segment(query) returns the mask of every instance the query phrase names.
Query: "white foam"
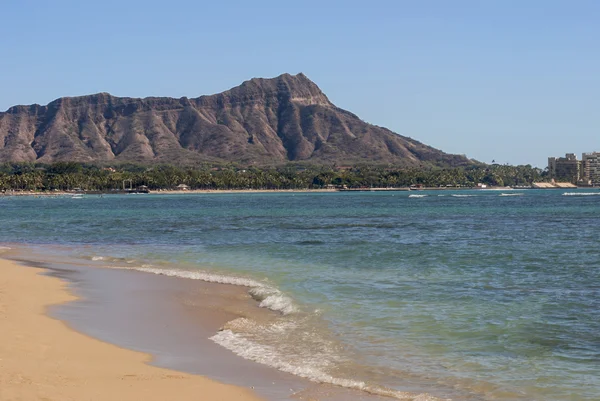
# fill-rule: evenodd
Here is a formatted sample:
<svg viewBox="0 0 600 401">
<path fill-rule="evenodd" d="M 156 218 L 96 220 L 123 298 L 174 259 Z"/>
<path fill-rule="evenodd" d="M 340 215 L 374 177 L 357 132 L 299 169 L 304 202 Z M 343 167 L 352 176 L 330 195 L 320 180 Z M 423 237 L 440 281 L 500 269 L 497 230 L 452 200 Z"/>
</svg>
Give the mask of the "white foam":
<svg viewBox="0 0 600 401">
<path fill-rule="evenodd" d="M 291 298 L 287 297 L 280 291 L 274 288 L 262 285 L 264 286 L 256 286 L 249 291 L 250 295 L 256 300 L 260 302 L 259 307 L 267 308 L 276 311 L 278 311 L 285 315 L 297 312 L 297 308 L 294 304 Z"/>
<path fill-rule="evenodd" d="M 427 195 L 420 195 L 416 194 L 412 194 L 407 197 L 412 198 L 423 198 L 429 196 Z"/>
<path fill-rule="evenodd" d="M 600 191 L 598 192 L 566 192 L 561 195 L 565 196 L 595 196 L 600 195 Z"/>
<path fill-rule="evenodd" d="M 161 275 L 199 280 L 214 283 L 227 284 L 248 287 L 261 287 L 264 285 L 257 281 L 250 279 L 238 277 L 222 275 L 198 271 L 193 271 L 170 269 L 161 269 L 153 267 L 137 267 L 139 268 L 134 268 L 134 270 Z"/>
<path fill-rule="evenodd" d="M 193 271 L 169 269 L 161 269 L 153 267 L 150 265 L 144 265 L 133 269 L 138 271 L 174 277 L 199 280 L 207 282 L 233 285 L 247 287 L 251 288 L 249 292 L 252 297 L 259 302 L 259 307 L 266 308 L 279 312 L 285 315 L 297 312 L 298 309 L 291 299 L 275 288 L 266 285 L 258 281 L 246 278 L 222 275 L 198 271 Z"/>
<path fill-rule="evenodd" d="M 522 196 L 525 194 L 521 193 L 502 193 L 498 196 L 504 196 L 502 197 L 511 196 Z"/>
<path fill-rule="evenodd" d="M 282 294 L 275 294 L 265 298 L 261 303 L 260 301 L 259 307 L 266 308 L 270 309 L 274 311 L 278 311 L 285 315 L 297 312 L 297 309 L 292 300 L 288 297 Z"/>
<path fill-rule="evenodd" d="M 301 355 L 291 351 L 285 345 L 280 350 L 274 343 L 262 344 L 245 337 L 287 338 L 302 325 L 303 314 L 299 314 L 292 318 L 287 317 L 265 326 L 251 319 L 242 317 L 228 322 L 223 329 L 209 339 L 242 357 L 315 382 L 335 385 L 401 400 L 424 401 L 441 401 L 427 394 L 407 393 L 381 387 L 372 386 L 362 381 L 335 377 L 326 372 L 328 368 L 335 368 L 340 359 L 329 345 L 318 337 L 313 343 L 313 333 L 308 333 L 307 341 L 314 346 L 307 346 L 307 352 L 301 350 Z M 131 266 L 106 266 L 108 267 L 131 270 L 160 275 L 247 287 L 252 298 L 259 302 L 260 307 L 270 309 L 288 315 L 298 311 L 291 298 L 285 295 L 281 291 L 262 282 L 248 278 L 231 276 L 200 271 L 158 268 L 151 265 L 143 265 L 139 267 Z"/>
<path fill-rule="evenodd" d="M 466 197 L 473 197 L 478 195 L 474 195 L 458 194 L 454 194 L 450 196 L 455 197 L 461 197 L 459 198 Z"/>
<path fill-rule="evenodd" d="M 264 300 L 266 298 L 271 295 L 273 295 L 276 290 L 270 287 L 266 286 L 257 285 L 249 291 L 249 293 L 255 300 L 260 301 Z"/>
<path fill-rule="evenodd" d="M 100 261 L 105 260 L 105 257 L 101 256 L 94 256 L 90 259 L 93 261 Z"/>
<path fill-rule="evenodd" d="M 314 354 L 313 358 L 303 358 L 301 366 L 286 360 L 286 353 L 279 353 L 275 347 L 268 345 L 255 343 L 228 329 L 223 329 L 209 339 L 242 357 L 249 360 L 276 368 L 276 369 L 302 377 L 314 382 L 331 384 L 346 388 L 364 391 L 372 394 L 390 397 L 401 400 L 424 401 L 438 401 L 439 399 L 427 394 L 416 394 L 379 387 L 369 385 L 363 381 L 334 377 L 323 370 L 328 366 L 327 359 Z"/>
</svg>

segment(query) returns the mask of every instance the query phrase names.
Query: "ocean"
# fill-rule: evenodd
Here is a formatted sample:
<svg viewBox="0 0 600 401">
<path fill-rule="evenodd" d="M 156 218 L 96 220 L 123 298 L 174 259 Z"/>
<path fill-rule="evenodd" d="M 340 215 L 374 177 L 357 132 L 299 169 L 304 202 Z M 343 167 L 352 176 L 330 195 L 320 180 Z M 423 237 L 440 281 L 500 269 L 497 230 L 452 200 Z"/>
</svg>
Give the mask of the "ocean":
<svg viewBox="0 0 600 401">
<path fill-rule="evenodd" d="M 426 392 L 441 398 L 501 401 L 514 400 L 600 400 L 600 193 L 597 189 L 501 191 L 488 190 L 381 192 L 201 194 L 169 195 L 85 195 L 82 200 L 65 197 L 0 197 L 0 244 L 10 247 L 20 243 L 35 248 L 64 249 L 69 257 L 107 267 L 228 284 L 245 288 L 262 314 L 250 313 L 232 320 L 210 335 L 210 341 L 245 359 L 311 380 L 400 399 Z"/>
</svg>

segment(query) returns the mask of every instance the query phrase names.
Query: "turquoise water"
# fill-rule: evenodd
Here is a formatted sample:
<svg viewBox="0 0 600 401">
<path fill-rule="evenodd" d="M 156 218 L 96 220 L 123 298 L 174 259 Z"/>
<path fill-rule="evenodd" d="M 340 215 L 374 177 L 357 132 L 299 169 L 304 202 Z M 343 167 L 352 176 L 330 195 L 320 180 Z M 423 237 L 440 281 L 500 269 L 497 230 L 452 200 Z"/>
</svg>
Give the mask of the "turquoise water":
<svg viewBox="0 0 600 401">
<path fill-rule="evenodd" d="M 106 261 L 106 265 L 248 286 L 260 305 L 277 311 L 276 321 L 256 322 L 251 317 L 234 321 L 212 339 L 246 358 L 315 380 L 379 392 L 404 390 L 418 382 L 418 388 L 451 389 L 450 396 L 469 395 L 477 399 L 502 400 L 600 400 L 600 190 L 562 191 L 427 191 L 405 192 L 165 195 L 87 196 L 83 199 L 0 197 L 0 242 L 76 246 L 76 253 L 82 258 Z"/>
</svg>

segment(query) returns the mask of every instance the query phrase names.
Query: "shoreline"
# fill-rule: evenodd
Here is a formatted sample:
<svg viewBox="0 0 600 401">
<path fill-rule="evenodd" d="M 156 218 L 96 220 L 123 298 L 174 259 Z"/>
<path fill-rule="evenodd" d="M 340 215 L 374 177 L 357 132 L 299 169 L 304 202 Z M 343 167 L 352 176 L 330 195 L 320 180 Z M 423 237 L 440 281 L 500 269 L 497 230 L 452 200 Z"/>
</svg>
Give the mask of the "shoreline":
<svg viewBox="0 0 600 401">
<path fill-rule="evenodd" d="M 125 400 L 160 400 L 176 398 L 180 400 L 198 399 L 198 393 L 209 399 L 222 400 L 256 401 L 261 400 L 251 389 L 221 383 L 204 377 L 149 365 L 152 358 L 149 354 L 130 350 L 90 337 L 71 328 L 61 320 L 48 316 L 50 307 L 67 304 L 80 299 L 69 291 L 68 284 L 62 279 L 48 275 L 48 270 L 21 265 L 0 255 L 0 318 L 3 322 L 3 328 L 0 332 L 0 400 L 18 399 L 23 400 L 54 399 L 73 400 L 77 399 L 98 400 L 114 399 Z"/>
<path fill-rule="evenodd" d="M 430 383 L 404 382 L 404 390 L 393 390 L 378 386 L 373 387 L 350 378 L 351 383 L 338 385 L 328 381 L 315 380 L 268 363 L 261 363 L 245 356 L 212 339 L 217 333 L 227 332 L 229 325 L 246 319 L 269 326 L 282 316 L 273 310 L 259 307 L 258 302 L 250 296 L 245 286 L 199 280 L 160 274 L 152 274 L 134 269 L 107 266 L 104 259 L 82 263 L 82 259 L 66 256 L 65 251 L 59 249 L 57 254 L 52 248 L 28 248 L 27 252 L 18 244 L 6 244 L 11 250 L 1 257 L 15 263 L 42 269 L 46 276 L 56 277 L 75 296 L 67 303 L 56 304 L 46 309 L 46 315 L 87 338 L 145 355 L 144 363 L 151 367 L 165 368 L 172 372 L 182 372 L 241 389 L 251 389 L 260 399 L 278 401 L 297 399 L 328 401 L 372 401 L 398 398 L 403 399 L 441 400 L 429 394 Z M 257 400 L 240 398 L 240 401 Z"/>
<path fill-rule="evenodd" d="M 6 213 L 2 244 L 20 251 L 21 258 L 66 279 L 69 289 L 83 300 L 51 308 L 50 313 L 82 334 L 154 356 L 151 364 L 251 389 L 269 401 L 288 399 L 272 397 L 257 385 L 281 372 L 308 374 L 319 384 L 347 378 L 368 386 L 470 400 L 531 394 L 559 400 L 570 394 L 592 394 L 593 390 L 578 389 L 576 375 L 555 375 L 555 369 L 594 369 L 593 363 L 557 359 L 540 349 L 537 341 L 551 339 L 538 330 L 530 338 L 528 330 L 540 315 L 527 315 L 545 304 L 544 293 L 529 290 L 538 283 L 529 271 L 540 272 L 544 291 L 561 291 L 553 277 L 565 273 L 561 266 L 581 266 L 582 282 L 565 277 L 582 296 L 593 289 L 593 246 L 583 248 L 575 260 L 564 252 L 591 235 L 588 229 L 570 237 L 567 233 L 599 208 L 594 198 L 561 197 L 561 193 L 591 196 L 590 192 L 563 191 L 520 191 L 521 198 L 499 199 L 500 192 L 467 191 L 472 198 L 452 200 L 449 195 L 464 196 L 459 192 L 437 192 L 448 198 L 436 198 L 436 192 L 420 192 L 431 197 L 425 203 L 407 199 L 410 193 L 385 194 L 177 195 L 161 197 L 89 196 L 90 203 L 63 199 L 0 198 Z M 520 315 L 517 331 L 511 326 L 478 326 L 476 333 L 465 330 L 477 315 L 511 323 L 515 313 Z M 540 361 L 540 379 L 556 382 L 556 393 L 534 382 L 519 381 Z M 593 349 L 593 337 L 571 335 L 566 321 L 558 333 L 586 349 Z M 575 306 L 564 309 L 581 320 L 586 333 L 597 332 L 595 320 Z M 515 371 L 484 370 L 479 367 L 504 361 L 507 354 L 520 364 Z M 248 291 L 243 280 L 262 283 L 281 295 L 264 302 L 267 291 Z M 298 311 L 263 322 L 268 307 L 280 309 L 290 302 Z M 548 231 L 566 238 L 559 246 L 546 239 Z M 265 367 L 257 382 L 249 381 L 246 371 L 257 372 L 259 366 Z M 488 347 L 497 332 L 511 341 Z M 284 388 L 286 396 L 294 397 L 304 384 Z M 277 378 L 268 382 L 269 389 L 284 387 Z M 222 375 L 215 369 L 216 362 L 231 370 Z M 494 308 L 498 301 L 509 302 L 508 308 Z M 587 299 L 578 295 L 572 300 L 587 305 Z M 214 319 L 204 317 L 208 305 Z M 511 354 L 518 348 L 528 355 Z M 245 361 L 250 369 L 238 369 Z M 233 295 L 223 300 L 224 290 Z M 504 244 L 514 250 L 507 255 Z M 512 285 L 526 278 L 521 287 Z M 239 303 L 252 310 L 239 310 Z M 483 248 L 486 254 L 473 258 Z M 529 245 L 537 245 L 533 255 Z"/>
<path fill-rule="evenodd" d="M 488 188 L 472 187 L 423 187 L 419 188 L 407 187 L 397 187 L 349 188 L 320 188 L 312 189 L 308 188 L 290 189 L 189 189 L 185 190 L 173 189 L 159 189 L 146 192 L 116 190 L 110 191 L 87 190 L 41 191 L 22 191 L 8 190 L 4 192 L 0 192 L 0 197 L 17 197 L 21 196 L 48 197 L 62 197 L 78 195 L 116 195 L 139 194 L 166 195 L 191 194 L 241 194 L 264 193 L 337 193 L 346 192 L 350 193 L 361 192 L 408 192 L 431 191 L 499 191 L 503 190 L 507 191 L 548 190 L 596 190 L 600 188 L 589 186 L 543 186 L 537 187 L 535 186 L 527 187 L 493 186 Z"/>
<path fill-rule="evenodd" d="M 152 190 L 147 193 L 138 192 L 116 191 L 38 191 L 12 191 L 0 193 L 0 197 L 19 197 L 23 196 L 44 197 L 67 197 L 77 195 L 122 195 L 135 194 L 144 195 L 148 194 L 155 195 L 172 195 L 195 194 L 255 194 L 278 193 L 346 193 L 369 192 L 409 192 L 432 191 L 499 191 L 503 190 L 508 191 L 519 190 L 570 190 L 596 190 L 596 187 L 583 187 L 563 188 L 559 187 L 545 188 L 528 188 L 494 187 L 485 188 L 469 187 L 462 188 L 450 187 L 425 187 L 416 189 L 412 189 L 408 187 L 400 187 L 396 188 L 356 188 L 314 189 L 203 189 L 181 190 Z"/>
</svg>

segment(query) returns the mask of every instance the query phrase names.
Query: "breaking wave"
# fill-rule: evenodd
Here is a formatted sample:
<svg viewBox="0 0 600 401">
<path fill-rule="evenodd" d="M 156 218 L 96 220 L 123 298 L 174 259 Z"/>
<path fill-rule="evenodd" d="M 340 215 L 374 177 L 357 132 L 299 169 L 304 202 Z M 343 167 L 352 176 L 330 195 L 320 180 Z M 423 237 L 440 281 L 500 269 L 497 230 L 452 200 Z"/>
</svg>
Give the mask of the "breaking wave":
<svg viewBox="0 0 600 401">
<path fill-rule="evenodd" d="M 84 258 L 93 261 L 101 261 L 111 263 L 120 263 L 133 264 L 137 262 L 135 259 L 128 258 L 122 257 L 114 257 L 108 256 L 95 255 L 91 256 L 84 256 Z"/>
<path fill-rule="evenodd" d="M 566 192 L 561 195 L 565 196 L 595 196 L 600 195 L 600 191 L 598 192 Z"/>
<path fill-rule="evenodd" d="M 141 267 L 136 267 L 132 270 L 160 275 L 205 281 L 205 282 L 234 285 L 246 287 L 250 287 L 249 293 L 255 300 L 259 302 L 259 307 L 268 309 L 279 312 L 285 315 L 297 312 L 298 309 L 291 298 L 285 295 L 279 290 L 264 283 L 252 279 L 205 272 L 173 269 L 165 269 L 153 267 L 150 265 L 145 265 Z"/>
<path fill-rule="evenodd" d="M 277 289 L 266 286 L 256 286 L 251 288 L 249 292 L 253 299 L 259 302 L 259 307 L 267 308 L 275 311 L 279 311 L 285 315 L 298 312 L 297 308 L 294 304 L 292 300 Z"/>
<path fill-rule="evenodd" d="M 390 397 L 400 400 L 425 401 L 437 401 L 441 399 L 424 393 L 420 394 L 399 391 L 377 386 L 370 385 L 363 381 L 344 378 L 334 377 L 326 371 L 328 367 L 334 368 L 330 353 L 326 349 L 319 353 L 312 353 L 301 358 L 296 358 L 272 345 L 258 343 L 247 338 L 243 334 L 235 332 L 227 326 L 209 339 L 242 357 L 312 381 L 318 383 L 330 384 L 351 389 L 363 391 L 375 395 Z M 230 322 L 232 326 L 247 324 L 247 319 L 241 318 Z M 286 326 L 265 329 L 268 331 L 286 331 Z"/>
<path fill-rule="evenodd" d="M 201 271 L 161 268 L 149 264 L 138 266 L 121 266 L 116 268 L 131 270 L 160 275 L 247 287 L 251 297 L 259 303 L 259 307 L 269 309 L 280 313 L 280 318 L 272 322 L 265 324 L 244 317 L 228 322 L 222 329 L 210 338 L 215 343 L 242 357 L 318 383 L 324 383 L 407 401 L 439 401 L 440 399 L 427 394 L 409 393 L 372 385 L 363 381 L 332 376 L 328 371 L 335 370 L 337 366 L 344 363 L 345 359 L 335 342 L 325 336 L 314 331 L 311 320 L 320 314 L 316 311 L 310 314 L 301 312 L 292 299 L 276 288 L 265 283 L 249 278 L 232 276 Z"/>
<path fill-rule="evenodd" d="M 142 264 L 131 259 L 93 256 L 92 260 L 108 262 L 105 267 L 118 269 L 131 270 L 170 277 L 176 277 L 214 283 L 247 287 L 249 295 L 257 302 L 259 307 L 268 309 L 280 313 L 273 320 L 259 321 L 246 317 L 241 317 L 226 323 L 224 327 L 209 339 L 241 357 L 309 380 L 316 383 L 328 384 L 381 396 L 408 401 L 441 401 L 441 399 L 425 393 L 410 393 L 375 385 L 352 377 L 353 373 L 349 373 L 349 378 L 340 373 L 339 368 L 352 363 L 344 347 L 335 336 L 319 328 L 320 311 L 307 312 L 300 309 L 289 296 L 268 283 L 250 278 L 209 272 L 201 270 L 190 270 L 162 267 L 150 264 Z M 116 264 L 109 262 L 122 262 Z"/>
</svg>

